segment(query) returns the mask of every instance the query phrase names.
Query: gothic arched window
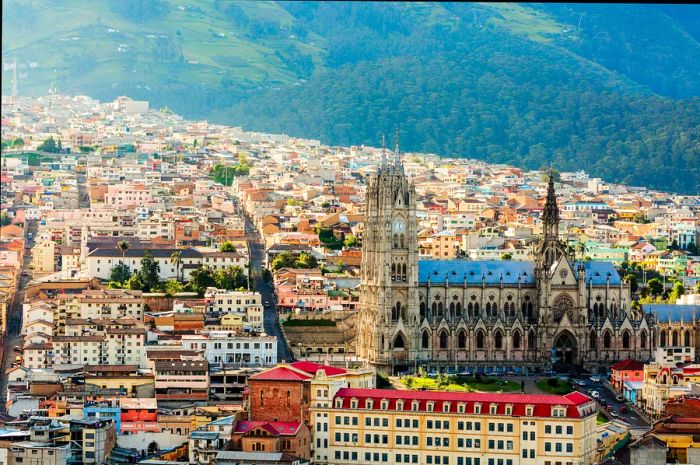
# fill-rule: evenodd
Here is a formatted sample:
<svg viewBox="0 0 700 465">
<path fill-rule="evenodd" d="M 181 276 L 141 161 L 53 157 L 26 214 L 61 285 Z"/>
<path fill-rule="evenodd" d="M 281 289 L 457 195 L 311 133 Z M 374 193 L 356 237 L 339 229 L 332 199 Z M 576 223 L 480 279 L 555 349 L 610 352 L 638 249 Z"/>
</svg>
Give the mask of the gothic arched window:
<svg viewBox="0 0 700 465">
<path fill-rule="evenodd" d="M 432 305 L 432 311 L 434 317 L 437 313 L 437 302 L 433 302 Z"/>
<path fill-rule="evenodd" d="M 427 330 L 422 332 L 422 342 L 421 347 L 424 349 L 428 349 L 429 347 L 429 335 Z"/>
<path fill-rule="evenodd" d="M 458 318 L 462 316 L 462 307 L 460 302 L 457 302 L 456 305 L 456 311 L 455 316 L 458 317 Z"/>
<path fill-rule="evenodd" d="M 407 278 L 407 271 L 406 264 L 402 264 L 401 266 L 402 270 L 402 273 L 401 271 L 403 281 L 405 282 Z"/>
<path fill-rule="evenodd" d="M 499 330 L 495 332 L 494 339 L 494 344 L 496 349 L 502 349 L 503 344 L 503 337 L 502 332 Z"/>
<path fill-rule="evenodd" d="M 690 331 L 686 330 L 684 334 L 684 346 L 689 347 L 691 344 L 691 336 Z"/>
<path fill-rule="evenodd" d="M 466 333 L 464 330 L 460 330 L 458 334 L 458 348 L 463 349 L 467 348 L 466 347 Z"/>
<path fill-rule="evenodd" d="M 611 348 L 612 342 L 612 336 L 609 330 L 606 330 L 604 333 L 604 348 L 608 349 Z"/>
<path fill-rule="evenodd" d="M 484 349 L 484 334 L 482 330 L 478 330 L 476 336 L 476 348 L 479 349 Z"/>
<path fill-rule="evenodd" d="M 447 349 L 448 345 L 448 335 L 446 330 L 444 330 L 440 333 L 439 340 L 440 349 Z"/>
<path fill-rule="evenodd" d="M 672 336 L 672 346 L 675 347 L 679 346 L 679 335 L 677 331 L 673 331 Z"/>
<path fill-rule="evenodd" d="M 475 317 L 479 317 L 480 315 L 480 307 L 478 303 L 474 303 L 474 315 Z"/>
<path fill-rule="evenodd" d="M 512 342 L 514 350 L 515 349 L 520 349 L 521 343 L 521 336 L 520 331 L 516 330 L 513 335 L 512 338 Z"/>
<path fill-rule="evenodd" d="M 622 344 L 624 349 L 629 349 L 630 347 L 630 334 L 628 330 L 624 330 L 622 336 Z"/>
<path fill-rule="evenodd" d="M 660 336 L 660 341 L 659 346 L 662 347 L 666 347 L 667 343 L 667 336 L 666 331 L 661 331 Z"/>
<path fill-rule="evenodd" d="M 438 317 L 442 317 L 443 315 L 443 308 L 444 310 L 443 304 L 442 302 L 438 302 Z"/>
<path fill-rule="evenodd" d="M 393 247 L 395 248 L 399 248 L 399 243 L 398 234 L 394 233 L 393 236 Z"/>
<path fill-rule="evenodd" d="M 590 334 L 589 343 L 589 348 L 595 350 L 597 346 L 597 336 L 595 331 L 593 329 Z"/>
<path fill-rule="evenodd" d="M 423 320 L 426 316 L 426 306 L 425 302 L 420 301 L 420 319 Z"/>
<path fill-rule="evenodd" d="M 533 313 L 533 306 L 532 302 L 528 302 L 527 305 L 527 316 L 529 320 L 532 320 L 534 316 Z"/>
<path fill-rule="evenodd" d="M 640 333 L 640 348 L 646 348 L 646 344 L 647 334 L 646 330 L 642 330 Z"/>
<path fill-rule="evenodd" d="M 536 338 L 534 330 L 530 330 L 528 334 L 528 349 L 531 350 L 536 350 Z"/>
</svg>

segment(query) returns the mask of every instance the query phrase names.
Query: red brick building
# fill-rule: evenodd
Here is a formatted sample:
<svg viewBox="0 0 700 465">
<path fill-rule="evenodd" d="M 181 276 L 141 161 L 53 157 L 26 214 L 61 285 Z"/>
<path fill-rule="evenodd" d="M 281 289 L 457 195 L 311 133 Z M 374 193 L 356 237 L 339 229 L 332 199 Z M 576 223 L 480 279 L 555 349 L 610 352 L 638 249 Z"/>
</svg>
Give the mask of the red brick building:
<svg viewBox="0 0 700 465">
<path fill-rule="evenodd" d="M 301 370 L 286 366 L 280 366 L 249 377 L 248 398 L 250 420 L 257 421 L 286 422 L 293 422 L 302 420 L 308 424 L 309 418 L 310 394 L 310 385 L 304 381 L 310 380 L 312 376 Z"/>
</svg>

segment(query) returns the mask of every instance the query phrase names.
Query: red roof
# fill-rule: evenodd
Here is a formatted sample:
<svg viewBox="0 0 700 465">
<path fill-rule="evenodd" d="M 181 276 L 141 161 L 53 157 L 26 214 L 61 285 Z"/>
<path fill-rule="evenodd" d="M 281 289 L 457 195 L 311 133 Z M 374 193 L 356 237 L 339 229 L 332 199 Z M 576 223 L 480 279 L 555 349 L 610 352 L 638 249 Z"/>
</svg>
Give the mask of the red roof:
<svg viewBox="0 0 700 465">
<path fill-rule="evenodd" d="M 315 375 L 318 370 L 324 370 L 327 376 L 334 376 L 347 373 L 347 370 L 331 366 L 319 364 L 307 361 L 299 361 L 291 364 L 292 367 L 310 374 Z"/>
<path fill-rule="evenodd" d="M 282 366 L 267 370 L 249 377 L 249 379 L 256 380 L 285 381 L 303 381 L 312 378 L 310 375 L 295 369 L 291 369 L 288 367 Z"/>
<path fill-rule="evenodd" d="M 555 395 L 478 393 L 375 389 L 341 388 L 336 395 L 335 399 L 342 398 L 342 409 L 351 409 L 351 400 L 355 398 L 358 402 L 357 409 L 366 409 L 366 401 L 370 399 L 374 401 L 372 409 L 381 410 L 381 400 L 388 400 L 388 407 L 382 410 L 397 410 L 397 401 L 404 400 L 403 411 L 412 411 L 413 400 L 419 401 L 418 411 L 427 411 L 427 401 L 434 402 L 433 411 L 439 413 L 443 412 L 443 403 L 450 402 L 449 413 L 458 413 L 458 404 L 465 403 L 465 414 L 475 414 L 475 404 L 482 404 L 481 413 L 487 415 L 491 414 L 490 406 L 496 404 L 496 415 L 506 415 L 505 410 L 506 405 L 512 405 L 512 416 L 526 416 L 526 406 L 534 406 L 534 417 L 552 417 L 552 407 L 559 406 L 566 408 L 566 416 L 572 418 L 579 418 L 596 412 L 595 407 L 591 398 L 579 392 L 575 392 L 562 396 Z M 588 404 L 589 408 L 583 411 L 577 408 Z"/>
<path fill-rule="evenodd" d="M 240 421 L 235 425 L 234 434 L 243 434 L 248 432 L 257 428 L 262 428 L 268 432 L 271 436 L 288 435 L 293 436 L 297 434 L 302 422 L 279 422 L 257 421 Z"/>
<path fill-rule="evenodd" d="M 611 367 L 612 370 L 619 371 L 638 371 L 644 369 L 644 365 L 642 362 L 630 359 L 626 359 L 617 363 Z"/>
</svg>

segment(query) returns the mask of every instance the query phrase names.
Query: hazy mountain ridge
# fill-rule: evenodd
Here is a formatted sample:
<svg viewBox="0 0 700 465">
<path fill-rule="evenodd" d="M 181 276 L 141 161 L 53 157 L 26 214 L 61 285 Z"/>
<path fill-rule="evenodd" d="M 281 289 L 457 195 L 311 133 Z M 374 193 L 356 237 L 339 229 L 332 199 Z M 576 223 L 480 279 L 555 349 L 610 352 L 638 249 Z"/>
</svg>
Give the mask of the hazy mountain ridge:
<svg viewBox="0 0 700 465">
<path fill-rule="evenodd" d="M 699 145 L 700 46 L 697 41 L 698 8 L 693 6 L 361 3 L 140 1 L 110 2 L 23 1 L 3 2 L 3 57 L 38 66 L 20 69 L 19 92 L 44 93 L 53 81 L 62 92 L 84 92 L 105 100 L 121 94 L 150 99 L 155 106 L 168 106 L 190 118 L 202 117 L 259 130 L 286 132 L 335 144 L 377 143 L 382 132 L 391 133 L 396 125 L 402 127 L 404 149 L 509 162 L 532 168 L 553 162 L 565 169 L 582 167 L 605 179 L 687 192 L 700 192 Z M 9 92 L 11 71 L 4 69 L 3 93 Z"/>
</svg>

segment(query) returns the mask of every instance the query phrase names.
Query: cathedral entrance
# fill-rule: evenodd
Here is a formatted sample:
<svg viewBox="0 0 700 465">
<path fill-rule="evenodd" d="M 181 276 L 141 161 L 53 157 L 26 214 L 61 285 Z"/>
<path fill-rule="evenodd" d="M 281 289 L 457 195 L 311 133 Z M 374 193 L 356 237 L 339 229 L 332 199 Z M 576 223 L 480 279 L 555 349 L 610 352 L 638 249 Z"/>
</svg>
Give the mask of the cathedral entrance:
<svg viewBox="0 0 700 465">
<path fill-rule="evenodd" d="M 552 350 L 552 363 L 557 367 L 567 370 L 578 363 L 577 356 L 577 345 L 575 337 L 568 331 L 564 331 L 556 337 Z"/>
</svg>

